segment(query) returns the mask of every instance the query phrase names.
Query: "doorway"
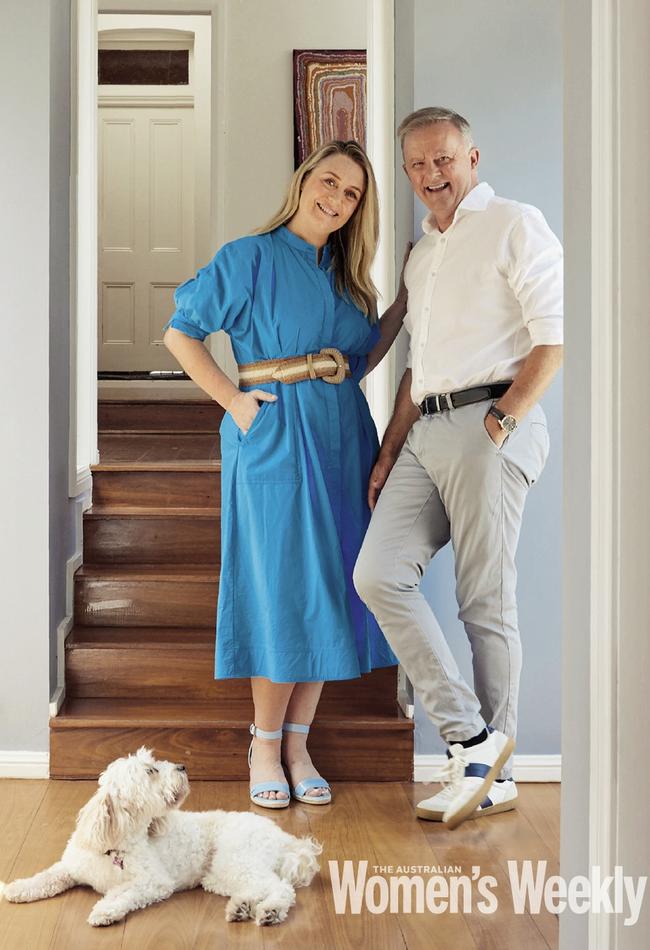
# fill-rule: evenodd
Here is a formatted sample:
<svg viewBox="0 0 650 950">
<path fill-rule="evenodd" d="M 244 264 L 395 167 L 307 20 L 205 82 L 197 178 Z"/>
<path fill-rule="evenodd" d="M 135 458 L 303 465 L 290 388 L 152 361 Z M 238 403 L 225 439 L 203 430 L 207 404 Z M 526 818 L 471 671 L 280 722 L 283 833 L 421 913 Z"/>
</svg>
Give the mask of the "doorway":
<svg viewBox="0 0 650 950">
<path fill-rule="evenodd" d="M 98 18 L 98 283 L 97 306 L 99 390 L 108 390 L 119 385 L 122 394 L 138 390 L 134 380 L 156 383 L 157 389 L 172 385 L 177 392 L 179 377 L 187 379 L 163 343 L 161 329 L 173 307 L 173 290 L 209 257 L 211 36 L 210 17 L 166 17 L 131 14 L 101 14 Z"/>
</svg>

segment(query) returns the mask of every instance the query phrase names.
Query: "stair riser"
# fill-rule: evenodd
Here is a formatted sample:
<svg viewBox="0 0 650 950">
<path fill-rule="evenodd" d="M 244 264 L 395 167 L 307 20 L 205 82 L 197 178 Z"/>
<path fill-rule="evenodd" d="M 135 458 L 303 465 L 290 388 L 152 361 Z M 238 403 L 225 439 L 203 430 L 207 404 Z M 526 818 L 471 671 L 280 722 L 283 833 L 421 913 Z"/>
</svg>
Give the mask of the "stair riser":
<svg viewBox="0 0 650 950">
<path fill-rule="evenodd" d="M 104 580 L 75 576 L 75 623 L 86 626 L 113 626 L 214 627 L 216 623 L 216 608 L 218 585 L 215 581 L 204 582 L 174 581 L 162 578 L 158 581 L 144 580 L 140 581 Z"/>
<path fill-rule="evenodd" d="M 98 726 L 94 728 L 52 728 L 50 734 L 50 774 L 51 778 L 96 779 L 109 762 L 144 745 L 152 749 L 157 758 L 186 764 L 190 780 L 248 781 L 249 777 L 246 755 L 250 737 L 245 727 L 211 729 L 199 727 L 170 728 Z M 412 780 L 412 723 L 393 729 L 368 728 L 360 721 L 353 730 L 314 729 L 310 738 L 310 752 L 319 771 L 331 781 L 390 781 L 403 782 Z"/>
<path fill-rule="evenodd" d="M 216 565 L 219 559 L 220 541 L 220 520 L 218 516 L 207 518 L 203 516 L 135 517 L 130 515 L 120 516 L 115 514 L 107 517 L 84 517 L 84 563 L 89 564 L 162 564 L 167 563 Z"/>
<path fill-rule="evenodd" d="M 91 647 L 76 647 L 66 652 L 66 694 L 71 697 L 100 698 L 130 698 L 136 695 L 142 699 L 163 699 L 175 696 L 182 700 L 211 699 L 216 701 L 250 699 L 249 679 L 214 680 L 214 647 L 188 650 L 165 649 L 95 648 Z M 357 680 L 325 683 L 318 711 L 363 710 L 366 714 L 391 716 L 395 713 L 396 675 L 394 669 L 375 673 Z"/>
<path fill-rule="evenodd" d="M 212 405 L 194 404 L 189 402 L 170 405 L 162 403 L 98 403 L 98 426 L 100 430 L 162 431 L 166 432 L 179 431 L 214 432 L 218 430 L 224 411 L 216 402 Z"/>
<path fill-rule="evenodd" d="M 221 507 L 220 472 L 116 472 L 101 471 L 93 473 L 93 505 L 121 505 L 151 507 Z"/>
</svg>

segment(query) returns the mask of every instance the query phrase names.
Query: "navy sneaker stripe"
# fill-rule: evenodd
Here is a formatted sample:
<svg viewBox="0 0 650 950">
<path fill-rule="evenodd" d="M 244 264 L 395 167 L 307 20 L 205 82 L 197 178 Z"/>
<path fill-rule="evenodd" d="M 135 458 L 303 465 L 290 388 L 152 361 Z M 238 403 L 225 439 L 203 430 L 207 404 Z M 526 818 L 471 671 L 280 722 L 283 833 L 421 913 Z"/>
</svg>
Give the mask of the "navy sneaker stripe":
<svg viewBox="0 0 650 950">
<path fill-rule="evenodd" d="M 494 804 L 490 798 L 488 797 L 487 797 L 480 803 L 479 808 L 481 809 L 492 806 Z"/>
<path fill-rule="evenodd" d="M 491 766 L 483 763 L 471 763 L 465 767 L 464 777 L 479 777 L 484 778 L 489 773 Z"/>
</svg>

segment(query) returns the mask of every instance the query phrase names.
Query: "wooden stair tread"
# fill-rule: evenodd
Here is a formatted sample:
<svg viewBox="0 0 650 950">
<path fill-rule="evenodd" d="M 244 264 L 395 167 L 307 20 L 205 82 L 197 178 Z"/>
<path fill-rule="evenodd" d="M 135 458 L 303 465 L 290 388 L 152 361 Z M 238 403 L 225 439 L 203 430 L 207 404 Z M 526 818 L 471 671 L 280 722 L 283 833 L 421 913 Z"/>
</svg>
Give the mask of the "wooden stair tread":
<svg viewBox="0 0 650 950">
<path fill-rule="evenodd" d="M 221 459 L 207 459 L 205 460 L 185 460 L 149 461 L 110 461 L 100 462 L 90 466 L 90 472 L 203 472 L 213 473 L 221 470 Z"/>
<path fill-rule="evenodd" d="M 101 505 L 93 505 L 84 512 L 84 518 L 123 517 L 141 517 L 145 518 L 158 517 L 175 517 L 179 518 L 186 517 L 199 518 L 197 517 L 211 518 L 220 517 L 221 508 L 187 506 L 183 507 L 157 507 L 125 505 Z"/>
<path fill-rule="evenodd" d="M 103 427 L 97 430 L 101 437 L 108 436 L 128 437 L 139 436 L 162 436 L 168 438 L 174 438 L 184 436 L 190 437 L 203 436 L 208 437 L 212 435 L 218 437 L 217 431 L 208 431 L 191 429 L 175 428 L 159 428 L 153 427 L 137 429 L 137 430 L 122 428 L 109 428 Z"/>
<path fill-rule="evenodd" d="M 100 579 L 131 580 L 144 579 L 149 581 L 188 580 L 217 582 L 219 574 L 218 565 L 214 567 L 207 565 L 184 565 L 162 563 L 153 565 L 149 564 L 82 564 L 75 573 L 75 578 L 83 577 L 91 579 Z"/>
<path fill-rule="evenodd" d="M 158 728 L 177 728 L 191 725 L 212 728 L 248 728 L 250 721 L 250 700 L 233 699 L 220 702 L 195 700 L 187 702 L 154 699 L 146 701 L 139 700 L 99 698 L 66 698 L 58 716 L 50 719 L 51 729 L 65 729 L 98 726 L 121 727 L 154 726 Z M 347 710 L 342 710 L 340 714 L 328 711 L 318 716 L 318 729 L 333 728 L 342 731 L 354 731 L 360 728 L 368 729 L 413 730 L 413 721 L 405 717 L 396 701 L 394 716 L 378 715 L 355 712 L 354 717 L 350 717 Z"/>
<path fill-rule="evenodd" d="M 155 405 L 174 405 L 185 406 L 190 402 L 193 406 L 202 405 L 220 408 L 214 400 L 204 397 L 189 395 L 187 397 L 181 398 L 160 398 L 155 399 Z M 102 405 L 113 405 L 121 407 L 126 403 L 146 406 L 150 406 L 152 402 L 152 398 L 138 398 L 133 396 L 129 393 L 127 397 L 122 399 L 98 396 L 98 403 Z"/>
<path fill-rule="evenodd" d="M 211 628 L 191 627 L 175 628 L 153 627 L 141 627 L 133 628 L 113 626 L 101 627 L 91 627 L 75 626 L 66 639 L 65 644 L 67 650 L 82 649 L 109 649 L 118 647 L 122 649 L 149 649 L 153 647 L 163 649 L 185 649 L 189 650 L 214 648 L 215 632 Z"/>
</svg>

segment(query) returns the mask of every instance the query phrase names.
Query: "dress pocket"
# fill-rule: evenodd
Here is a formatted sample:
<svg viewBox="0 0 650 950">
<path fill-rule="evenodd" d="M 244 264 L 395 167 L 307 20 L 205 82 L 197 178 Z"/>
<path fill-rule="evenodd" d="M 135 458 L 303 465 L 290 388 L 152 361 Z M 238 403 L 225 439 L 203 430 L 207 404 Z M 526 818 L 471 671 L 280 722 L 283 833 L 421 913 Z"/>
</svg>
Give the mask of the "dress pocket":
<svg viewBox="0 0 650 950">
<path fill-rule="evenodd" d="M 296 428 L 288 416 L 281 398 L 275 402 L 263 402 L 249 429 L 245 434 L 238 429 L 239 449 L 237 459 L 237 482 L 265 484 L 283 482 L 299 482 L 301 478 L 298 457 Z"/>
<path fill-rule="evenodd" d="M 241 442 L 246 442 L 253 438 L 258 427 L 263 423 L 264 415 L 271 403 L 264 401 L 259 404 L 259 408 L 247 432 L 245 434 L 237 425 L 238 437 Z"/>
</svg>

